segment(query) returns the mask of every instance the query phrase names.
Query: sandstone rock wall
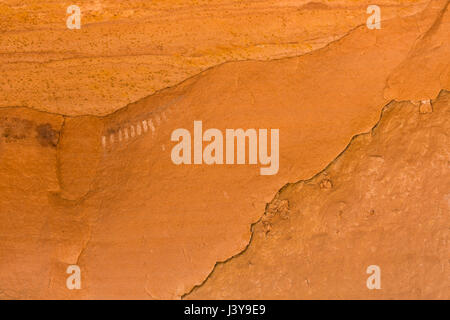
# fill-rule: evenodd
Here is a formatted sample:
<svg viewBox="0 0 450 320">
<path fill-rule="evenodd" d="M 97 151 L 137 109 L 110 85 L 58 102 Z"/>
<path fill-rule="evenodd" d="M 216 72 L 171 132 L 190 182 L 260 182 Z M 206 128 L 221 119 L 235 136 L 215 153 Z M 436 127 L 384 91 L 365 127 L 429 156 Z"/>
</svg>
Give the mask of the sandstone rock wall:
<svg viewBox="0 0 450 320">
<path fill-rule="evenodd" d="M 5 2 L 2 7 L 0 110 L 0 298 L 123 298 L 154 299 L 169 298 L 353 298 L 374 297 L 397 298 L 448 298 L 448 182 L 448 92 L 450 88 L 449 50 L 449 1 L 380 1 L 383 12 L 382 29 L 369 30 L 365 24 L 367 1 L 316 2 L 224 1 L 213 3 L 128 2 L 102 1 L 83 3 L 83 27 L 68 31 L 59 15 L 66 7 L 56 1 L 45 4 Z M 258 165 L 173 165 L 171 133 L 179 127 L 192 131 L 196 119 L 206 128 L 276 128 L 280 130 L 280 168 L 276 175 L 262 176 Z M 385 265 L 393 287 L 370 295 L 362 282 L 366 276 L 361 266 L 370 262 Z M 66 289 L 67 265 L 80 265 L 83 277 L 83 290 Z M 345 273 L 334 273 L 343 254 Z M 382 107 L 386 110 L 373 134 L 365 134 L 378 123 Z"/>
</svg>

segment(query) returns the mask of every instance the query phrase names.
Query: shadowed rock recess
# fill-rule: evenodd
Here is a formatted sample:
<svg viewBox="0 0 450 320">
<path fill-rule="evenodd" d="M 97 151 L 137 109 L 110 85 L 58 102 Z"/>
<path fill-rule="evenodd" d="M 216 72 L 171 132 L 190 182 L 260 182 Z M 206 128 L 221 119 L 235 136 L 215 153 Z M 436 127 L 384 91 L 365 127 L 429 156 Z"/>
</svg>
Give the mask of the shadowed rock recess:
<svg viewBox="0 0 450 320">
<path fill-rule="evenodd" d="M 367 3 L 363 1 L 349 11 L 361 11 L 360 19 L 345 21 L 333 32 L 318 22 L 345 9 L 346 1 L 328 5 L 310 4 L 297 10 L 310 10 L 317 24 L 317 46 L 298 51 L 278 47 L 270 52 L 238 55 L 239 47 L 250 45 L 239 41 L 231 52 L 217 54 L 223 43 L 201 39 L 195 47 L 193 39 L 183 40 L 182 28 L 199 19 L 191 18 L 168 33 L 175 38 L 173 46 L 159 48 L 158 54 L 171 56 L 183 46 L 190 55 L 205 59 L 198 67 L 184 61 L 185 69 L 171 79 L 170 88 L 159 80 L 143 81 L 147 68 L 136 70 L 136 80 L 129 80 L 131 96 L 123 96 L 127 86 L 112 90 L 105 79 L 116 78 L 108 72 L 97 74 L 104 66 L 117 67 L 117 77 L 132 77 L 128 65 L 146 65 L 152 60 L 122 57 L 129 50 L 119 44 L 138 44 L 140 39 L 130 38 L 117 21 L 111 24 L 119 41 L 110 41 L 114 60 L 94 45 L 108 28 L 104 16 L 86 15 L 94 21 L 64 45 L 59 40 L 65 33 L 39 20 L 32 20 L 44 30 L 32 31 L 32 22 L 23 30 L 8 29 L 0 37 L 0 45 L 6 51 L 15 45 L 16 51 L 0 55 L 6 77 L 1 80 L 0 135 L 0 299 L 60 298 L 171 299 L 188 298 L 449 298 L 449 171 L 449 144 L 450 18 L 449 1 L 435 0 L 402 4 L 387 11 L 380 30 L 369 30 L 365 24 Z M 171 132 L 182 127 L 192 132 L 196 119 L 206 128 L 280 129 L 280 166 L 277 175 L 260 176 L 260 165 L 175 165 L 171 159 Z M 255 1 L 248 5 L 260 7 L 258 31 L 274 14 L 289 18 L 294 7 L 264 9 L 265 1 Z M 368 290 L 365 284 L 368 265 L 379 265 L 382 270 L 382 290 Z M 82 290 L 67 290 L 67 267 L 71 264 L 81 266 Z M 234 5 L 224 1 L 226 20 L 219 11 L 208 20 L 213 26 L 228 20 L 231 26 Z M 144 42 L 135 53 L 144 56 L 157 47 Z M 102 61 L 85 66 L 84 59 L 92 54 Z M 31 42 L 30 33 L 39 32 L 42 42 Z M 257 32 L 249 34 L 252 46 L 260 40 Z M 83 72 L 70 71 L 70 63 L 78 63 Z M 190 11 L 182 6 L 176 12 L 182 17 Z M 381 120 L 371 134 L 367 134 L 380 119 L 380 111 L 386 106 Z M 287 20 L 283 18 L 272 26 L 277 30 Z M 52 82 L 53 74 L 70 82 Z M 137 25 L 146 30 L 149 16 Z M 102 12 L 112 14 L 117 8 L 112 5 Z M 282 34 L 284 40 L 295 38 L 297 34 Z M 34 93 L 20 89 L 28 82 Z M 210 15 L 211 6 L 206 6 L 202 17 Z M 132 83 L 142 81 L 142 87 L 136 90 Z M 69 89 L 78 87 L 77 96 Z M 52 53 L 50 44 L 59 49 Z M 20 75 L 36 76 L 31 80 Z"/>
</svg>

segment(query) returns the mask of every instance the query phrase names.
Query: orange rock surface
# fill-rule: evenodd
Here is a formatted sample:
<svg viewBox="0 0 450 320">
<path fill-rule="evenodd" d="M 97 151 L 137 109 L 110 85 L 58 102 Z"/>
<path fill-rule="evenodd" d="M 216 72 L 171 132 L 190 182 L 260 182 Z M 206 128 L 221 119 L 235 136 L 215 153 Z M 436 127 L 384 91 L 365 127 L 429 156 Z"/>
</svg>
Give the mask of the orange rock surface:
<svg viewBox="0 0 450 320">
<path fill-rule="evenodd" d="M 367 2 L 340 1 L 332 2 L 219 1 L 197 4 L 133 1 L 126 5 L 111 1 L 85 2 L 82 29 L 68 30 L 57 13 L 66 8 L 57 1 L 40 6 L 30 1 L 23 6 L 10 2 L 0 5 L 3 15 L 0 41 L 2 78 L 0 84 L 0 298 L 136 298 L 143 299 L 180 298 L 205 281 L 218 261 L 226 260 L 247 248 L 252 233 L 250 226 L 261 218 L 267 205 L 284 184 L 310 178 L 333 161 L 355 135 L 368 131 L 377 123 L 382 107 L 392 100 L 411 100 L 416 108 L 393 118 L 399 121 L 420 121 L 445 133 L 448 116 L 445 92 L 436 103 L 428 103 L 443 89 L 450 90 L 449 48 L 448 39 L 450 23 L 448 1 L 382 1 L 382 29 L 372 31 L 365 26 Z M 171 133 L 180 127 L 192 131 L 195 120 L 202 120 L 204 129 L 251 128 L 275 128 L 280 130 L 280 168 L 276 175 L 262 176 L 257 165 L 175 165 L 171 159 Z M 232 297 L 281 297 L 267 289 L 243 290 L 235 281 L 250 287 L 252 282 L 239 280 L 240 272 L 223 264 Z M 426 297 L 446 297 L 441 283 L 447 267 L 443 261 L 449 242 L 431 243 L 434 267 L 444 268 L 435 278 L 434 293 L 419 286 Z M 224 290 L 218 269 L 209 281 L 191 294 L 200 298 L 220 297 Z M 66 289 L 66 267 L 75 264 L 82 268 L 83 290 Z M 341 173 L 353 182 L 341 195 L 349 205 L 358 199 L 350 191 L 364 170 L 351 172 L 355 159 Z M 409 186 L 399 171 L 389 168 L 393 183 L 405 188 Z M 448 159 L 444 136 L 429 147 Z M 392 166 L 400 163 L 407 144 L 392 151 Z M 445 168 L 439 167 L 443 174 L 430 182 L 430 193 L 445 180 Z M 311 224 L 318 221 L 320 203 L 311 205 Z M 444 213 L 423 222 L 428 223 L 449 223 Z M 310 294 L 323 299 L 337 294 L 318 290 Z M 280 291 L 296 290 L 297 282 L 280 286 Z M 293 252 L 305 248 L 295 240 L 289 243 Z M 323 181 L 323 189 L 336 189 L 334 181 Z M 367 161 L 368 171 L 377 170 L 379 162 Z M 397 138 L 402 128 L 394 128 L 386 134 Z M 261 254 L 267 250 L 269 258 L 279 255 L 260 245 Z M 421 141 L 420 128 L 407 127 Z M 385 202 L 381 188 L 372 198 Z M 380 262 L 388 258 L 387 252 L 379 251 Z M 402 223 L 401 216 L 390 217 L 392 223 Z M 406 211 L 401 199 L 393 204 Z M 426 194 L 413 194 L 415 198 L 428 199 Z M 389 297 L 403 297 L 396 290 Z M 342 298 L 350 287 L 343 285 Z M 445 227 L 438 237 L 445 240 Z M 433 230 L 423 229 L 424 238 Z M 298 270 L 288 262 L 284 267 Z M 390 241 L 387 249 L 397 249 Z"/>
<path fill-rule="evenodd" d="M 207 281 L 185 298 L 194 299 L 450 299 L 449 227 L 450 197 L 449 140 L 450 92 L 445 91 L 433 103 L 433 113 L 421 114 L 416 106 L 408 102 L 391 103 L 385 108 L 380 121 L 372 131 L 355 137 L 343 153 L 323 171 L 308 180 L 286 185 L 276 196 L 259 222 L 253 226 L 252 242 L 244 253 L 217 266 Z M 369 290 L 366 285 L 368 275 L 365 270 L 372 265 L 379 266 L 381 271 L 381 290 Z"/>
<path fill-rule="evenodd" d="M 147 1 L 83 0 L 72 3 L 79 5 L 82 13 L 81 30 L 68 30 L 66 26 L 66 8 L 71 4 L 55 0 L 42 2 L 37 0 L 8 0 L 0 2 L 0 74 L 0 107 L 21 106 L 68 115 L 106 115 L 159 90 L 174 85 L 211 67 L 228 61 L 249 60 L 269 60 L 300 55 L 322 47 L 360 25 L 365 24 L 367 18 L 366 7 L 373 2 L 368 0 L 348 1 L 267 0 L 259 1 L 215 0 L 167 0 Z M 428 1 L 423 0 L 404 1 L 392 0 L 381 0 L 376 3 L 383 7 L 382 20 L 388 20 L 394 17 L 411 15 L 422 10 Z"/>
</svg>

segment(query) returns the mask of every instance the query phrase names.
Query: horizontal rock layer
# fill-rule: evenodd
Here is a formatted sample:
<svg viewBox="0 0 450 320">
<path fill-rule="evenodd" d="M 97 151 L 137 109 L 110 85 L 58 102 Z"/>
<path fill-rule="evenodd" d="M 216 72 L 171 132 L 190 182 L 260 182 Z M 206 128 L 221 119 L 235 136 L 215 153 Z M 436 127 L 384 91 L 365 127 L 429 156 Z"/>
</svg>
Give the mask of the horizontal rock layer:
<svg viewBox="0 0 450 320">
<path fill-rule="evenodd" d="M 113 79 L 115 73 L 96 73 L 104 67 L 86 65 L 84 57 L 96 56 L 110 69 L 122 64 L 140 66 L 139 60 L 127 61 L 128 43 L 137 43 L 133 50 L 143 56 L 150 46 L 133 38 L 128 42 L 121 37 L 131 37 L 129 31 L 120 27 L 134 15 L 122 16 L 113 23 L 107 13 L 116 11 L 115 2 L 98 2 L 107 7 L 98 9 L 82 18 L 91 21 L 76 34 L 62 27 L 51 32 L 56 20 L 24 19 L 21 30 L 13 24 L 21 7 L 8 5 L 11 22 L 1 35 L 0 46 L 10 52 L 0 56 L 6 69 L 1 94 L 4 107 L 0 108 L 0 298 L 179 298 L 204 282 L 218 261 L 224 261 L 246 249 L 251 236 L 250 226 L 260 218 L 268 204 L 284 184 L 310 178 L 327 166 L 344 149 L 353 136 L 370 130 L 377 123 L 381 109 L 392 100 L 411 100 L 416 109 L 394 118 L 418 124 L 416 127 L 406 127 L 414 138 L 409 145 L 412 149 L 422 147 L 440 151 L 445 145 L 426 140 L 421 145 L 419 119 L 432 119 L 439 130 L 446 130 L 445 92 L 434 102 L 441 89 L 450 90 L 448 0 L 389 6 L 387 1 L 381 30 L 368 30 L 363 19 L 345 20 L 339 10 L 354 10 L 366 18 L 365 3 L 350 5 L 334 3 L 325 6 L 315 3 L 299 8 L 287 5 L 279 8 L 264 9 L 268 1 L 248 4 L 253 13 L 261 5 L 261 11 L 279 9 L 289 15 L 299 15 L 313 19 L 323 27 L 315 27 L 321 48 L 297 57 L 299 52 L 276 48 L 257 57 L 268 61 L 242 61 L 217 64 L 225 60 L 239 60 L 233 53 L 217 59 L 220 42 L 201 40 L 205 47 L 193 45 L 189 37 L 175 36 L 180 42 L 167 52 L 171 59 L 181 46 L 195 56 L 195 49 L 215 51 L 204 60 L 209 62 L 195 70 L 183 61 L 183 75 L 172 78 L 175 84 L 190 75 L 198 74 L 170 88 L 162 90 L 120 108 L 118 107 L 167 85 L 155 84 L 154 89 L 139 75 L 149 76 L 149 68 L 141 73 L 126 66 L 116 74 L 131 80 L 119 89 L 104 84 Z M 276 176 L 260 176 L 259 166 L 175 166 L 169 157 L 174 144 L 169 137 L 176 128 L 193 129 L 193 122 L 201 119 L 205 128 L 276 128 L 280 130 L 280 169 Z M 68 291 L 65 285 L 67 265 L 76 264 L 82 268 L 83 290 Z M 181 9 L 175 12 L 195 15 L 173 28 L 204 23 L 213 7 L 205 5 L 203 15 L 195 17 L 196 10 Z M 216 297 L 223 293 L 220 283 L 202 286 L 192 294 L 199 297 Z M 343 20 L 342 28 L 327 27 L 325 16 Z M 400 187 L 409 188 L 399 172 L 388 172 Z M 110 50 L 106 44 L 109 38 L 101 36 L 117 29 L 118 41 L 112 41 Z M 441 266 L 441 250 L 434 244 L 432 261 Z M 422 288 L 427 296 L 443 297 L 445 292 L 438 284 L 434 293 Z M 39 70 L 35 81 L 26 78 L 33 63 Z M 217 10 L 210 23 L 221 24 L 224 10 Z M 378 170 L 380 163 L 368 156 L 368 171 Z M 442 176 L 432 180 L 430 190 L 441 184 L 446 172 L 442 167 Z M 159 26 L 137 19 L 135 29 Z M 249 296 L 269 296 L 269 291 L 244 291 Z M 336 188 L 334 180 L 323 180 L 323 189 Z M 232 286 L 239 272 L 226 273 Z M 74 40 L 58 47 L 60 36 Z M 129 89 L 134 80 L 143 87 L 135 91 Z M 70 69 L 74 60 L 84 72 Z M 239 24 L 239 17 L 229 16 L 230 23 Z M 392 130 L 386 135 L 396 137 L 403 132 Z M 116 53 L 116 61 L 102 55 Z M 274 20 L 268 12 L 262 22 Z M 319 297 L 324 291 L 313 291 L 310 295 Z M 440 220 L 431 213 L 430 224 Z M 401 161 L 404 150 L 391 163 Z M 116 98 L 125 92 L 131 95 L 125 98 Z M 76 88 L 77 99 L 68 88 Z M 68 78 L 70 86 L 58 81 Z M 404 199 L 396 203 L 403 210 Z M 425 240 L 431 231 L 423 229 Z M 253 42 L 261 35 L 255 30 Z M 413 110 L 408 101 L 400 103 Z M 51 7 L 47 16 L 55 16 Z M 436 113 L 436 104 L 444 106 Z M 291 243 L 294 252 L 299 244 Z M 28 39 L 37 35 L 36 43 Z M 398 292 L 389 297 L 403 296 Z M 19 82 L 27 83 L 27 90 Z"/>
</svg>

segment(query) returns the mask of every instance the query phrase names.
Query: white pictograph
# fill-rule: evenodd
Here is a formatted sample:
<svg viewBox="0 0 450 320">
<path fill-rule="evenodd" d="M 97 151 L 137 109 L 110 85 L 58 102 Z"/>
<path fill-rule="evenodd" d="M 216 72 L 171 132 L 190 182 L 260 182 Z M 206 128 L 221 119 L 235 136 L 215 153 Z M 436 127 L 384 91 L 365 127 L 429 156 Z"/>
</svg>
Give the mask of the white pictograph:
<svg viewBox="0 0 450 320">
<path fill-rule="evenodd" d="M 156 126 L 160 125 L 165 121 L 169 120 L 167 116 L 167 112 L 162 112 L 161 116 L 157 115 L 153 118 L 145 120 L 138 121 L 125 127 L 120 129 L 113 133 L 108 134 L 101 137 L 101 144 L 104 149 L 112 146 L 117 143 L 125 142 L 131 139 L 139 137 L 151 132 L 152 136 L 156 131 Z"/>
</svg>

